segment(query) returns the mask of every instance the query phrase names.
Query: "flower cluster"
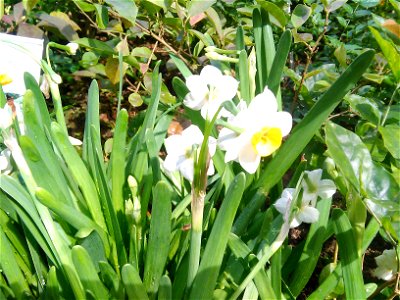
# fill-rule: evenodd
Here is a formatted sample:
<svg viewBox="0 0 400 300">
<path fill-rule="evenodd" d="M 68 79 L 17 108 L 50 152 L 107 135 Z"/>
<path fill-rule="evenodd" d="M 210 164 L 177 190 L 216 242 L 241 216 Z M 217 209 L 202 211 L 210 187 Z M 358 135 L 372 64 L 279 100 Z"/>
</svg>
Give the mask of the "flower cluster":
<svg viewBox="0 0 400 300">
<path fill-rule="evenodd" d="M 225 102 L 234 100 L 238 89 L 238 81 L 229 75 L 223 75 L 220 70 L 212 66 L 205 66 L 199 75 L 193 75 L 187 78 L 186 82 L 189 92 L 184 100 L 184 104 L 191 109 L 200 111 L 202 117 L 209 121 L 218 113 L 218 118 L 228 118 L 225 122 L 226 126 L 220 130 L 217 144 L 225 153 L 225 162 L 236 161 L 249 173 L 255 173 L 262 158 L 271 155 L 281 146 L 283 138 L 290 132 L 292 125 L 292 117 L 288 112 L 278 112 L 278 103 L 273 93 L 266 87 L 264 91 L 253 99 L 248 106 L 241 100 L 236 107 L 238 112 L 235 116 L 220 106 Z M 203 138 L 201 131 L 193 125 L 187 129 L 183 131 L 181 135 L 168 137 L 165 142 L 167 154 L 164 164 L 165 169 L 169 171 L 179 170 L 185 178 L 189 180 L 193 179 L 193 145 L 201 145 Z M 215 139 L 209 138 L 209 153 L 211 158 L 215 151 Z M 212 175 L 213 169 L 211 161 L 208 174 Z"/>
<path fill-rule="evenodd" d="M 290 228 L 294 228 L 298 226 L 302 223 L 315 223 L 319 218 L 319 211 L 315 208 L 318 196 L 324 199 L 332 197 L 336 191 L 336 187 L 333 181 L 328 179 L 321 179 L 322 175 L 322 169 L 318 169 L 311 171 L 306 171 L 301 184 L 303 192 L 300 206 L 296 210 L 293 218 L 290 224 Z M 280 198 L 274 204 L 275 208 L 286 218 L 288 209 L 289 209 L 296 193 L 296 189 L 291 188 L 284 189 Z"/>
</svg>

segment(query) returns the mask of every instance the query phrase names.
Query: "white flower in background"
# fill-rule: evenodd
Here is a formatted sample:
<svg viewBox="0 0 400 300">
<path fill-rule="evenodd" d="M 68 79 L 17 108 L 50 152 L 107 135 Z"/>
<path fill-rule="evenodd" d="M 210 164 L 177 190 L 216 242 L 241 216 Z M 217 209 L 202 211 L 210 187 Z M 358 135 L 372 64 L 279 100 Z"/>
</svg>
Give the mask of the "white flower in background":
<svg viewBox="0 0 400 300">
<path fill-rule="evenodd" d="M 4 149 L 0 154 L 0 174 L 4 174 L 9 175 L 12 169 L 12 168 L 10 156 L 11 156 L 11 151 L 8 149 Z"/>
<path fill-rule="evenodd" d="M 223 128 L 220 132 L 218 140 L 220 148 L 226 152 L 225 158 L 225 162 L 236 160 L 249 173 L 255 173 L 260 163 L 261 157 L 269 156 L 281 146 L 282 138 L 290 132 L 292 125 L 292 118 L 290 114 L 286 112 L 278 112 L 277 100 L 271 91 L 266 87 L 263 93 L 256 96 L 252 101 L 247 109 L 243 109 L 233 118 L 228 120 L 232 128 L 238 128 L 238 133 L 228 128 Z"/>
<path fill-rule="evenodd" d="M 389 249 L 391 250 L 384 250 L 382 254 L 382 255 L 375 257 L 375 260 L 378 267 L 372 271 L 373 276 L 374 276 L 380 279 L 388 281 L 389 280 L 393 278 L 397 271 L 397 268 L 396 253 L 394 249 Z"/>
<path fill-rule="evenodd" d="M 167 156 L 164 162 L 164 167 L 167 171 L 172 172 L 178 170 L 185 178 L 191 182 L 193 181 L 194 171 L 194 159 L 196 148 L 199 155 L 201 145 L 203 141 L 203 134 L 197 126 L 191 125 L 179 134 L 169 136 L 164 142 L 167 153 Z M 208 145 L 210 157 L 214 156 L 216 149 L 216 140 L 209 136 Z M 207 175 L 213 175 L 215 171 L 212 160 L 210 162 Z"/>
<path fill-rule="evenodd" d="M 336 191 L 336 187 L 333 181 L 328 179 L 321 179 L 322 175 L 322 169 L 317 169 L 312 171 L 305 171 L 302 183 L 303 191 L 303 199 L 311 202 L 315 206 L 316 201 L 318 196 L 322 198 L 331 198 Z"/>
<path fill-rule="evenodd" d="M 302 223 L 313 223 L 317 221 L 319 217 L 319 211 L 308 201 L 303 198 L 301 202 L 301 205 L 295 213 L 294 217 L 290 224 L 290 228 L 294 228 L 298 226 Z M 296 190 L 293 188 L 287 188 L 283 190 L 281 197 L 274 204 L 275 208 L 284 216 L 286 222 L 287 211 L 289 208 L 293 199 Z"/>
<path fill-rule="evenodd" d="M 71 136 L 68 136 L 68 138 L 70 142 L 73 146 L 80 146 L 82 145 L 82 141 L 78 139 Z"/>
<path fill-rule="evenodd" d="M 7 103 L 6 106 L 4 108 L 0 108 L 0 128 L 3 130 L 5 130 L 11 126 L 13 122 L 12 113 L 11 108 L 10 108 Z"/>
<path fill-rule="evenodd" d="M 71 42 L 72 43 L 68 43 L 66 46 L 70 49 L 68 50 L 69 54 L 74 55 L 75 55 L 78 49 L 79 49 L 79 45 L 77 43 Z"/>
<path fill-rule="evenodd" d="M 25 130 L 23 114 L 22 107 L 22 97 L 20 97 L 12 102 L 12 105 L 7 104 L 1 109 L 0 107 L 0 127 L 3 131 L 4 130 L 8 128 L 12 125 L 13 121 L 13 118 L 16 116 L 21 134 L 24 134 Z"/>
<path fill-rule="evenodd" d="M 202 69 L 199 75 L 195 75 L 189 76 L 186 80 L 186 84 L 190 92 L 184 99 L 184 104 L 188 107 L 194 110 L 201 110 L 201 117 L 210 119 L 213 118 L 216 113 L 223 102 L 231 100 L 236 95 L 238 87 L 238 81 L 232 77 L 227 75 L 223 75 L 220 70 L 213 66 L 207 66 Z"/>
</svg>

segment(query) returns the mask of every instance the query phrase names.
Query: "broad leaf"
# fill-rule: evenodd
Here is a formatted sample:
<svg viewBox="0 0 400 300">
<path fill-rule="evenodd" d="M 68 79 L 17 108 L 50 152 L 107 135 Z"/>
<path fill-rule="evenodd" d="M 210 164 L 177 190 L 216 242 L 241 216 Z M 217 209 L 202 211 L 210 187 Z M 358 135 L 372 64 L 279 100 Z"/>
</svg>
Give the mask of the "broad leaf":
<svg viewBox="0 0 400 300">
<path fill-rule="evenodd" d="M 122 17 L 127 20 L 133 25 L 135 24 L 138 9 L 136 5 L 134 0 L 122 0 L 124 1 L 118 0 L 106 0 L 105 2 L 113 7 L 114 10 Z"/>
<path fill-rule="evenodd" d="M 291 21 L 294 27 L 297 28 L 298 28 L 304 24 L 310 16 L 312 11 L 311 8 L 306 5 L 300 4 L 298 4 L 293 11 L 291 18 Z"/>
</svg>

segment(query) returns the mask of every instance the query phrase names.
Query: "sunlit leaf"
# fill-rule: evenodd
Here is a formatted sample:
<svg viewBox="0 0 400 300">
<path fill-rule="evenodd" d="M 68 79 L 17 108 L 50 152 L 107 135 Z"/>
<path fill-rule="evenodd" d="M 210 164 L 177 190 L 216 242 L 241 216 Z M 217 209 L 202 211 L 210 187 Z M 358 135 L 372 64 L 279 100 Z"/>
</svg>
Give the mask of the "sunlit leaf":
<svg viewBox="0 0 400 300">
<path fill-rule="evenodd" d="M 311 14 L 311 8 L 306 5 L 302 4 L 298 4 L 293 11 L 291 18 L 291 21 L 292 23 L 295 28 L 299 28 L 301 26 L 307 21 Z"/>
<path fill-rule="evenodd" d="M 390 67 L 397 81 L 399 81 L 400 79 L 400 63 L 399 65 L 400 58 L 400 54 L 391 42 L 383 38 L 379 32 L 375 29 L 373 27 L 369 27 L 370 30 L 374 36 L 378 43 L 382 51 L 382 52 L 387 60 Z"/>
<path fill-rule="evenodd" d="M 391 124 L 384 127 L 379 127 L 379 132 L 381 133 L 384 143 L 385 146 L 395 159 L 400 159 L 400 126 L 396 124 Z"/>
<path fill-rule="evenodd" d="M 195 16 L 204 12 L 216 2 L 216 0 L 192 0 L 187 2 L 187 7 L 190 18 L 192 16 Z"/>
<path fill-rule="evenodd" d="M 135 24 L 138 9 L 136 5 L 134 0 L 126 0 L 122 1 L 118 0 L 105 0 L 106 3 L 112 6 L 120 16 L 127 20 L 133 25 Z"/>
</svg>

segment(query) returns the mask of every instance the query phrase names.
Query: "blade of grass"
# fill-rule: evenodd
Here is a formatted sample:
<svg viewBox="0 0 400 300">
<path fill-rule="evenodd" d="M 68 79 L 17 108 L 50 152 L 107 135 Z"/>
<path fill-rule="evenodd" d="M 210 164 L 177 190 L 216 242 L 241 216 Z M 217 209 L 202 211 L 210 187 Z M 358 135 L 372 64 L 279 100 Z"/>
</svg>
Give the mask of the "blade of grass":
<svg viewBox="0 0 400 300">
<path fill-rule="evenodd" d="M 16 259 L 9 241 L 6 236 L 1 226 L 0 227 L 0 248 L 1 252 L 0 259 L 0 263 L 3 273 L 7 279 L 8 284 L 17 298 L 20 299 L 27 295 L 31 295 L 31 293 L 27 282 L 23 274 L 18 266 Z"/>
<path fill-rule="evenodd" d="M 126 179 L 125 172 L 125 160 L 126 142 L 126 138 L 128 122 L 128 115 L 127 110 L 123 109 L 118 113 L 114 135 L 113 144 L 111 156 L 111 172 L 112 194 L 112 199 L 114 208 L 119 220 L 121 226 L 123 224 L 122 222 L 124 214 L 124 206 L 123 187 L 125 183 Z"/>
<path fill-rule="evenodd" d="M 42 188 L 37 188 L 36 195 L 37 199 L 51 210 L 61 217 L 61 219 L 67 222 L 77 230 L 86 229 L 93 229 L 97 231 L 101 238 L 103 242 L 104 247 L 106 251 L 106 255 L 108 256 L 110 252 L 110 246 L 108 240 L 107 234 L 99 225 L 94 222 L 88 217 L 79 211 L 65 204 L 58 202 L 52 193 Z"/>
<path fill-rule="evenodd" d="M 146 290 L 141 280 L 137 270 L 131 265 L 127 264 L 122 267 L 121 275 L 122 273 L 122 280 L 124 284 L 128 297 L 129 300 L 134 300 L 139 299 L 148 300 L 149 298 L 147 294 L 146 295 Z"/>
<path fill-rule="evenodd" d="M 27 152 L 31 152 L 35 159 L 28 161 L 36 181 L 42 186 L 49 188 L 60 197 L 60 200 L 71 205 L 74 203 L 72 198 L 68 189 L 68 184 L 63 173 L 59 162 L 59 158 L 55 155 L 54 150 L 45 133 L 48 129 L 46 124 L 44 128 L 43 118 L 44 119 L 48 118 L 50 120 L 48 113 L 47 108 L 39 108 L 46 103 L 41 104 L 42 100 L 38 100 L 37 95 L 28 89 L 25 94 L 23 100 L 23 110 L 26 133 L 30 140 L 24 139 L 29 144 L 33 144 L 35 147 L 30 146 L 26 144 L 25 150 L 25 155 L 28 159 L 29 157 Z M 36 170 L 34 173 L 33 168 L 37 164 Z M 37 110 L 41 110 L 40 115 L 38 115 Z M 26 74 L 26 79 L 30 80 Z M 52 176 L 48 176 L 48 174 L 52 174 Z M 39 118 L 43 120 L 41 122 Z"/>
<path fill-rule="evenodd" d="M 304 288 L 311 277 L 318 261 L 322 248 L 325 234 L 328 222 L 332 199 L 322 199 L 317 204 L 317 208 L 320 213 L 318 221 L 311 225 L 302 253 L 295 270 L 292 274 L 290 280 L 289 289 L 296 298 Z"/>
<path fill-rule="evenodd" d="M 163 275 L 160 281 L 160 285 L 159 289 L 158 298 L 160 300 L 172 300 L 172 286 L 171 281 L 167 275 Z"/>
<path fill-rule="evenodd" d="M 251 99 L 250 90 L 249 66 L 248 61 L 247 54 L 245 50 L 241 50 L 239 56 L 239 73 L 240 83 L 239 81 L 240 87 L 240 91 L 242 99 L 249 105 Z"/>
<path fill-rule="evenodd" d="M 169 57 L 170 56 L 172 60 L 175 64 L 178 69 L 184 77 L 185 79 L 192 75 L 192 73 L 190 70 L 183 61 L 174 54 L 173 53 L 169 53 Z"/>
<path fill-rule="evenodd" d="M 354 243 L 355 236 L 349 220 L 345 213 L 340 209 L 333 209 L 332 214 L 332 218 L 334 221 L 335 234 L 338 242 L 339 250 L 339 256 L 342 266 L 342 271 L 345 290 L 346 298 L 351 299 L 366 299 L 365 293 L 362 269 L 361 259 L 358 255 L 357 247 Z"/>
<path fill-rule="evenodd" d="M 97 299 L 108 299 L 108 290 L 104 286 L 100 279 L 89 255 L 85 249 L 81 245 L 77 245 L 72 248 L 71 255 L 72 259 L 81 281 L 86 290 L 88 290 L 94 294 Z"/>
<path fill-rule="evenodd" d="M 266 83 L 269 89 L 276 95 L 279 89 L 280 84 L 283 72 L 283 71 L 291 45 L 292 37 L 290 30 L 286 30 L 281 36 L 277 48 L 277 53 L 273 61 L 271 69 L 274 70 L 270 74 Z"/>
<path fill-rule="evenodd" d="M 40 217 L 29 195 L 20 184 L 12 177 L 4 175 L 0 175 L 0 188 L 11 197 L 14 202 L 12 202 L 14 209 L 17 211 L 18 215 L 29 230 L 34 238 L 38 243 L 52 263 L 59 267 L 60 267 L 60 261 L 50 237 L 44 226 Z"/>
<path fill-rule="evenodd" d="M 52 136 L 58 149 L 64 158 L 75 180 L 79 185 L 84 195 L 86 202 L 94 221 L 104 230 L 107 230 L 99 199 L 95 185 L 84 163 L 70 142 L 67 135 L 63 131 L 59 124 L 53 122 L 51 125 Z"/>
<path fill-rule="evenodd" d="M 151 299 L 154 299 L 159 287 L 160 280 L 164 270 L 168 255 L 171 231 L 171 198 L 172 194 L 168 185 L 164 182 L 160 181 L 155 187 L 153 191 L 152 216 L 150 226 L 150 230 L 145 263 L 144 278 L 143 283 Z"/>
<path fill-rule="evenodd" d="M 46 102 L 35 78 L 30 73 L 26 72 L 24 74 L 24 79 L 25 85 L 27 90 L 31 90 L 33 94 L 33 99 L 34 97 L 36 115 L 39 116 L 38 120 L 40 120 L 39 124 L 40 124 L 42 128 L 46 128 L 47 132 L 50 132 L 50 127 L 51 121 L 47 107 Z M 27 130 L 30 126 L 26 126 Z M 28 119 L 24 119 L 25 121 Z"/>
</svg>

